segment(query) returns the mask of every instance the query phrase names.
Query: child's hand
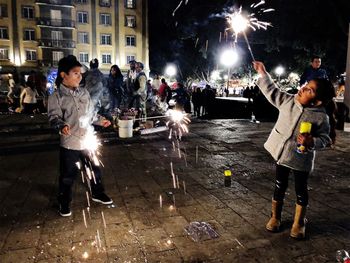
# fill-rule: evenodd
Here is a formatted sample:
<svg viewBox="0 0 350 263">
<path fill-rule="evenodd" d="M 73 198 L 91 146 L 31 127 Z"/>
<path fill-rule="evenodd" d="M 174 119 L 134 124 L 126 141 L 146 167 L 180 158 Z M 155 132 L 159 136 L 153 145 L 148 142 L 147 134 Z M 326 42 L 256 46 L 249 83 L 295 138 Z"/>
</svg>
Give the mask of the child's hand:
<svg viewBox="0 0 350 263">
<path fill-rule="evenodd" d="M 61 134 L 66 135 L 71 135 L 70 131 L 70 127 L 67 125 L 65 125 L 61 130 Z"/>
<path fill-rule="evenodd" d="M 259 61 L 254 61 L 253 64 L 254 69 L 262 76 L 265 76 L 267 73 L 265 67 L 263 63 Z"/>
<path fill-rule="evenodd" d="M 109 120 L 105 119 L 104 118 L 101 122 L 101 125 L 106 128 L 107 127 L 111 125 L 111 122 Z"/>
<path fill-rule="evenodd" d="M 312 135 L 304 133 L 305 134 L 299 134 L 297 138 L 297 143 L 305 146 L 309 148 L 312 148 L 314 146 L 313 137 Z"/>
</svg>

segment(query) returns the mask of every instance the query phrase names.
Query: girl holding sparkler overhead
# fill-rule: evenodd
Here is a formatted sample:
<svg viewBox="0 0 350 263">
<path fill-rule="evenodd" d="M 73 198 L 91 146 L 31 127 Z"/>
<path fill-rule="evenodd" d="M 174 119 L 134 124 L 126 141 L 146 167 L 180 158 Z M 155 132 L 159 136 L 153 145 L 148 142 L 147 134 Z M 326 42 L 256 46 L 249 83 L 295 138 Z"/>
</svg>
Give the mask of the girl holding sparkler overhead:
<svg viewBox="0 0 350 263">
<path fill-rule="evenodd" d="M 276 161 L 276 177 L 275 188 L 272 203 L 272 215 L 266 226 L 267 230 L 274 232 L 279 231 L 281 220 L 281 215 L 284 197 L 288 184 L 288 176 L 292 169 L 295 178 L 296 204 L 294 222 L 290 234 L 294 238 L 304 238 L 306 221 L 305 216 L 308 203 L 308 195 L 307 182 L 309 174 L 312 170 L 314 165 L 315 151 L 326 147 L 334 143 L 335 138 L 334 127 L 334 122 L 329 121 L 333 118 L 333 113 L 326 110 L 334 105 L 333 98 L 335 94 L 333 86 L 328 80 L 322 79 L 314 79 L 310 81 L 304 86 L 302 86 L 297 94 L 293 95 L 282 92 L 272 80 L 270 76 L 267 72 L 263 63 L 256 61 L 252 64 L 260 76 L 257 84 L 266 98 L 279 110 L 279 117 L 269 137 L 264 146 Z"/>
<path fill-rule="evenodd" d="M 59 131 L 60 135 L 60 163 L 59 192 L 58 199 L 60 207 L 59 212 L 61 216 L 71 216 L 70 203 L 72 199 L 72 187 L 80 168 L 80 162 L 84 168 L 89 178 L 88 184 L 91 188 L 92 200 L 98 202 L 105 204 L 111 204 L 113 201 L 105 194 L 101 179 L 101 171 L 94 150 L 90 149 L 91 145 L 97 142 L 91 140 L 86 142 L 91 130 L 91 124 L 93 112 L 92 107 L 92 102 L 89 94 L 86 89 L 79 88 L 79 84 L 82 78 L 81 73 L 81 65 L 73 54 L 61 59 L 58 64 L 58 70 L 56 82 L 57 90 L 49 97 L 48 106 L 48 116 L 51 125 Z M 108 120 L 101 118 L 96 124 L 106 127 L 111 124 Z"/>
</svg>

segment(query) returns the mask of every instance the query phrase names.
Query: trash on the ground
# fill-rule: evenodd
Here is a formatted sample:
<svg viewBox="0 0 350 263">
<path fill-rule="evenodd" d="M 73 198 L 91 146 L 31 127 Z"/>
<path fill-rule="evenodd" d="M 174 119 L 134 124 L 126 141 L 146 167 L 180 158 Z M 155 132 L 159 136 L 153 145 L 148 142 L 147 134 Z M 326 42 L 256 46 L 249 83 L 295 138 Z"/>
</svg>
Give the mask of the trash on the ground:
<svg viewBox="0 0 350 263">
<path fill-rule="evenodd" d="M 349 253 L 345 250 L 341 249 L 343 250 L 338 250 L 336 253 L 336 258 L 337 262 L 344 263 L 350 263 L 350 258 Z"/>
<path fill-rule="evenodd" d="M 218 233 L 214 230 L 210 224 L 206 222 L 200 222 L 194 221 L 196 222 L 191 222 L 189 225 L 184 228 L 185 232 L 194 240 L 192 241 L 198 242 L 204 240 L 212 239 L 217 238 L 219 237 Z"/>
</svg>

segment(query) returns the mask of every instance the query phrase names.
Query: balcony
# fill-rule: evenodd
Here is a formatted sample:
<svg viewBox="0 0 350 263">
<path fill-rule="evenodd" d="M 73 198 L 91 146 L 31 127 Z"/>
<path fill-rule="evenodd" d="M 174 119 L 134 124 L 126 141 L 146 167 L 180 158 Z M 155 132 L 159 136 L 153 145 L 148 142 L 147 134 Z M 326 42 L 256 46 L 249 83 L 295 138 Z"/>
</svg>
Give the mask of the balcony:
<svg viewBox="0 0 350 263">
<path fill-rule="evenodd" d="M 66 49 L 75 48 L 76 46 L 76 45 L 75 41 L 69 40 L 61 40 L 43 39 L 38 39 L 39 47 L 46 48 L 59 48 Z"/>
<path fill-rule="evenodd" d="M 58 65 L 58 61 L 55 61 L 46 59 L 44 60 L 38 60 L 38 65 L 44 67 L 57 67 Z"/>
<path fill-rule="evenodd" d="M 74 20 L 62 19 L 54 19 L 42 17 L 38 17 L 40 18 L 37 18 L 37 24 L 38 26 L 49 27 L 60 27 L 71 28 L 75 28 L 75 22 Z"/>
<path fill-rule="evenodd" d="M 39 4 L 49 5 L 64 6 L 74 7 L 73 2 L 72 0 L 36 0 L 36 3 Z"/>
<path fill-rule="evenodd" d="M 102 7 L 110 7 L 111 5 L 111 1 L 109 0 L 99 0 L 99 5 Z"/>
</svg>

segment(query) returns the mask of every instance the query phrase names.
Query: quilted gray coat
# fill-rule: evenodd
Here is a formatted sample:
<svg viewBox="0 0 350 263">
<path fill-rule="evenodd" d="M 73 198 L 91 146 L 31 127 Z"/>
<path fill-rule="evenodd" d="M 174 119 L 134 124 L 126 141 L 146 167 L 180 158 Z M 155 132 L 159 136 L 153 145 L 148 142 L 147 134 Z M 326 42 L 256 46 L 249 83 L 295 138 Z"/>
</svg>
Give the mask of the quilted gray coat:
<svg viewBox="0 0 350 263">
<path fill-rule="evenodd" d="M 330 128 L 329 124 L 329 120 L 324 107 L 304 107 L 296 100 L 295 96 L 282 91 L 276 85 L 268 74 L 266 76 L 259 78 L 258 83 L 257 84 L 268 101 L 279 110 L 279 114 L 278 119 L 265 144 L 264 145 L 265 148 L 277 162 L 277 164 L 285 166 L 295 170 L 309 172 L 313 170 L 315 154 L 315 150 L 318 150 L 327 147 L 331 142 L 329 135 Z M 314 140 L 314 147 L 304 154 L 301 154 L 296 151 L 297 147 L 297 137 L 299 133 L 299 126 L 302 121 L 312 122 L 312 127 L 311 134 Z"/>
</svg>

